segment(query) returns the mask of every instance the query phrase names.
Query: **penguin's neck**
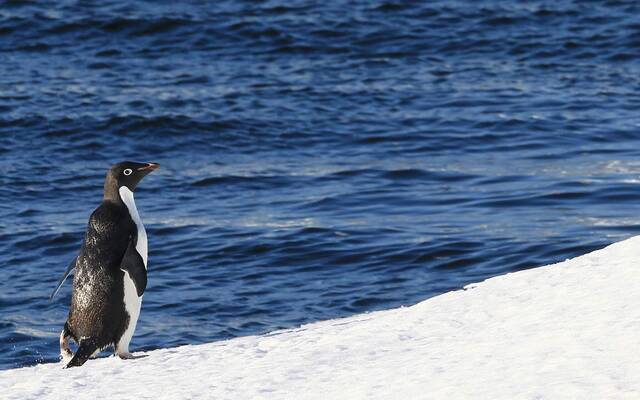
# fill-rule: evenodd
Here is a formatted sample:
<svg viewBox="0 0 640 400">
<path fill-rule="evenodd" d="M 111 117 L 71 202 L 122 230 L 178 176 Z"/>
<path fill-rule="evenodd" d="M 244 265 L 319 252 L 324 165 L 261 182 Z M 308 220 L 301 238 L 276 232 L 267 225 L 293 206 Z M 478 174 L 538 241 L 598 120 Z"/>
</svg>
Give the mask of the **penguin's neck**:
<svg viewBox="0 0 640 400">
<path fill-rule="evenodd" d="M 119 192 L 119 188 L 117 182 L 112 177 L 108 175 L 104 185 L 104 200 L 110 201 L 118 204 L 122 204 L 124 200 L 122 200 Z"/>
</svg>

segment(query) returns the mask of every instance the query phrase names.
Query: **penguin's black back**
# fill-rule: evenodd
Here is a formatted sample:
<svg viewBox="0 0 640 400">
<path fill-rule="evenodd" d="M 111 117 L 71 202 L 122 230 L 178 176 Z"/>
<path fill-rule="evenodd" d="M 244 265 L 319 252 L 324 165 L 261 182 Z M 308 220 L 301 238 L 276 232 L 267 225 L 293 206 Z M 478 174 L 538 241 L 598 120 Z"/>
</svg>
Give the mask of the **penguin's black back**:
<svg viewBox="0 0 640 400">
<path fill-rule="evenodd" d="M 106 200 L 91 214 L 81 250 L 76 263 L 76 271 L 73 283 L 73 292 L 68 321 L 69 330 L 76 343 L 82 338 L 93 338 L 99 349 L 112 345 L 121 337 L 128 323 L 128 315 L 125 310 L 123 277 L 124 273 L 119 267 L 131 239 L 135 234 L 136 227 L 125 205 L 121 202 Z"/>
</svg>

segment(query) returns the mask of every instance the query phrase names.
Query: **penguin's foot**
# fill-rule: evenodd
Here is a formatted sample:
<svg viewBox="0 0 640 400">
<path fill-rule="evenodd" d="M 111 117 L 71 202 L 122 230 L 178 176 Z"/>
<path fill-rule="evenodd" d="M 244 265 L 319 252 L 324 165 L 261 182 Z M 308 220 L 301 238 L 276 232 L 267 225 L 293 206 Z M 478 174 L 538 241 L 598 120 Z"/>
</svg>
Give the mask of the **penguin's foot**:
<svg viewBox="0 0 640 400">
<path fill-rule="evenodd" d="M 81 338 L 78 348 L 73 358 L 68 362 L 64 368 L 68 368 L 80 366 L 84 364 L 89 358 L 98 348 L 95 339 L 90 337 L 86 338 Z"/>
<path fill-rule="evenodd" d="M 61 359 L 64 365 L 68 364 L 70 362 L 74 355 L 71 351 L 67 352 L 63 351 L 61 353 Z"/>
<path fill-rule="evenodd" d="M 139 355 L 135 356 L 132 354 L 128 352 L 124 353 L 118 353 L 117 356 L 122 359 L 125 360 L 137 359 L 147 357 L 147 355 Z"/>
<path fill-rule="evenodd" d="M 64 364 L 68 364 L 71 359 L 72 359 L 74 355 L 69 345 L 69 336 L 67 333 L 66 329 L 63 329 L 60 336 L 60 352 L 61 358 Z"/>
</svg>

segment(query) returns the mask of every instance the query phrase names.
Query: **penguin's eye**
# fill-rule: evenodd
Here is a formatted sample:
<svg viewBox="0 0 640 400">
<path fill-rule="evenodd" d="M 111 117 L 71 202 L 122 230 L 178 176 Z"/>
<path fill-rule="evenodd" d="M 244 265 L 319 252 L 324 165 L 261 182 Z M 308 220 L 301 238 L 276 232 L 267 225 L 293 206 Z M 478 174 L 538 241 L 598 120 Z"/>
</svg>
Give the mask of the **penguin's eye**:
<svg viewBox="0 0 640 400">
<path fill-rule="evenodd" d="M 128 168 L 123 171 L 124 175 L 128 176 L 131 175 L 132 171 L 133 170 Z"/>
</svg>

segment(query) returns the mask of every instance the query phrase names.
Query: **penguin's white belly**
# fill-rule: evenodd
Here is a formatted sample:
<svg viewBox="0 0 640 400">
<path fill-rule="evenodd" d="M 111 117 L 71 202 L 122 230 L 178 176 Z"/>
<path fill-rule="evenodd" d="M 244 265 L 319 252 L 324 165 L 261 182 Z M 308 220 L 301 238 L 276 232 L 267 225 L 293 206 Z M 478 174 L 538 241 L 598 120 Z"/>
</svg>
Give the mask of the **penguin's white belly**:
<svg viewBox="0 0 640 400">
<path fill-rule="evenodd" d="M 126 312 L 129 316 L 129 321 L 124 333 L 116 345 L 116 350 L 118 354 L 127 354 L 130 341 L 134 333 L 141 308 L 142 296 L 138 297 L 135 285 L 128 272 L 124 270 L 124 296 L 123 300 Z M 148 249 L 146 232 L 138 213 L 132 192 L 126 187 L 119 188 L 120 195 L 128 210 L 137 228 L 137 234 L 136 251 L 140 254 L 146 270 L 147 262 Z"/>
<path fill-rule="evenodd" d="M 116 349 L 118 353 L 128 353 L 128 347 L 135 330 L 140 311 L 142 299 L 142 296 L 138 297 L 136 289 L 133 281 L 130 277 L 128 272 L 124 271 L 124 301 L 125 309 L 129 317 L 128 324 L 122 336 L 117 344 Z"/>
</svg>

